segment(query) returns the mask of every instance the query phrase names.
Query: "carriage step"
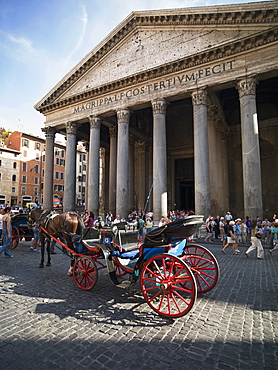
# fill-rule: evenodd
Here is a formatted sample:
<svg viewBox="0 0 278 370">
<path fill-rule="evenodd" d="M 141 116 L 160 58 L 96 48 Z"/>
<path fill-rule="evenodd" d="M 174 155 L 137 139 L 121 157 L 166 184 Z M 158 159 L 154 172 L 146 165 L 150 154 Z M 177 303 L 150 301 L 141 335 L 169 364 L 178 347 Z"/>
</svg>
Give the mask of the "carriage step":
<svg viewBox="0 0 278 370">
<path fill-rule="evenodd" d="M 119 287 L 125 289 L 129 288 L 131 285 L 131 281 L 127 280 L 124 281 L 117 285 L 117 287 Z"/>
</svg>

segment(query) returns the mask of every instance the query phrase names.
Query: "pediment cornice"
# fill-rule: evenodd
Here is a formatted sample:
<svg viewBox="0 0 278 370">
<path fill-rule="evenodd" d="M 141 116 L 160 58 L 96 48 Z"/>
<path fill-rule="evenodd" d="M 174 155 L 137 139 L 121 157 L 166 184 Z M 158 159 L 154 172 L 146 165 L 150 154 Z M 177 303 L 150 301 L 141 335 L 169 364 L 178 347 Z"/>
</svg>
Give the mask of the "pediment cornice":
<svg viewBox="0 0 278 370">
<path fill-rule="evenodd" d="M 230 56 L 277 41 L 277 20 L 278 10 L 272 2 L 272 8 L 268 7 L 264 7 L 260 9 L 256 7 L 245 7 L 223 6 L 223 12 L 220 6 L 215 13 L 215 7 L 197 8 L 208 11 L 198 12 L 186 11 L 186 9 L 175 9 L 176 12 L 170 11 L 160 11 L 162 14 L 157 11 L 145 12 L 134 12 L 117 28 L 115 33 L 111 35 L 93 52 L 86 57 L 72 72 L 43 99 L 34 106 L 40 113 L 44 113 L 67 106 L 71 104 L 80 102 L 85 99 L 95 97 L 107 92 L 112 92 L 117 89 L 127 87 L 142 82 L 174 72 L 176 72 L 208 62 L 214 61 L 226 56 Z M 250 24 L 257 26 L 260 24 L 270 28 L 248 37 L 183 58 L 179 60 L 162 65 L 118 80 L 58 101 L 56 100 L 62 95 L 120 42 L 132 32 L 137 29 L 141 29 L 147 27 L 178 27 L 203 26 L 239 25 Z M 266 1 L 260 4 L 267 4 Z"/>
</svg>

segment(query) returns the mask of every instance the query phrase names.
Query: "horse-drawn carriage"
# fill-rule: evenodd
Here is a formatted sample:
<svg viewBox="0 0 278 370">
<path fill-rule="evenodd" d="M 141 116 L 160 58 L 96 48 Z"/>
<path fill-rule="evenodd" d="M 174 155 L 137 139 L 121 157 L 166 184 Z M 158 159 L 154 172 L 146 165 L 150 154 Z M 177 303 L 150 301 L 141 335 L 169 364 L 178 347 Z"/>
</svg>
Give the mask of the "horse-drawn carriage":
<svg viewBox="0 0 278 370">
<path fill-rule="evenodd" d="M 219 277 L 219 269 L 217 261 L 211 252 L 201 245 L 187 243 L 187 238 L 196 232 L 203 222 L 203 216 L 189 216 L 153 230 L 146 234 L 144 241 L 137 241 L 137 232 L 121 230 L 116 225 L 110 228 L 94 229 L 86 229 L 84 234 L 79 241 L 74 242 L 74 251 L 60 240 L 49 233 L 45 228 L 41 226 L 42 232 L 68 250 L 73 257 L 74 263 L 72 269 L 74 280 L 78 287 L 85 290 L 93 289 L 98 279 L 98 270 L 107 269 L 110 279 L 114 285 L 124 288 L 132 287 L 139 279 L 142 293 L 149 306 L 158 313 L 167 317 L 179 317 L 185 315 L 193 307 L 198 293 L 205 293 L 214 287 Z"/>
<path fill-rule="evenodd" d="M 11 218 L 12 231 L 12 235 L 11 242 L 9 246 L 10 249 L 13 249 L 17 247 L 20 241 L 25 237 L 25 241 L 31 241 L 33 237 L 33 233 L 32 228 L 29 227 L 28 222 L 28 214 L 26 213 L 18 213 Z"/>
</svg>

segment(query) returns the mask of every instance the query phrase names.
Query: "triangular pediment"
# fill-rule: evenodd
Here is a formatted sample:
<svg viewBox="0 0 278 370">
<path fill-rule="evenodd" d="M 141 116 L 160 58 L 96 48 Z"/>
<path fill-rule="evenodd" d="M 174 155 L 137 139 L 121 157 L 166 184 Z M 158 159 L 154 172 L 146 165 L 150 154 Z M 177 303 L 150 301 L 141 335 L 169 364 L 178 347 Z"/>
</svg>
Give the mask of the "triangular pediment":
<svg viewBox="0 0 278 370">
<path fill-rule="evenodd" d="M 137 12 L 132 13 L 74 68 L 34 107 L 43 112 L 43 107 L 93 90 L 105 85 L 110 86 L 131 76 L 135 76 L 143 71 L 147 72 L 184 59 L 212 52 L 217 49 L 250 38 L 277 26 L 277 1 L 224 6 Z"/>
</svg>

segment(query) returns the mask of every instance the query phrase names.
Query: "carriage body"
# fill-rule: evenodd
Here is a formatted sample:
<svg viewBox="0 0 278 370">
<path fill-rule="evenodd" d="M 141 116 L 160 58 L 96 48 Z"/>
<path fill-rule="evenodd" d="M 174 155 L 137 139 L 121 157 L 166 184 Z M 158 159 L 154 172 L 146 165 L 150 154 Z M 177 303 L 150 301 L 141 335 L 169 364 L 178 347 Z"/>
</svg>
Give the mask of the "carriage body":
<svg viewBox="0 0 278 370">
<path fill-rule="evenodd" d="M 12 231 L 12 235 L 11 242 L 9 248 L 12 249 L 16 248 L 21 240 L 25 237 L 25 241 L 31 241 L 34 235 L 32 229 L 29 227 L 28 222 L 28 214 L 26 213 L 19 213 L 17 214 L 11 218 Z"/>
<path fill-rule="evenodd" d="M 189 216 L 153 230 L 146 234 L 144 241 L 138 239 L 138 233 L 120 225 L 98 230 L 88 230 L 77 247 L 76 259 L 73 271 L 75 283 L 81 288 L 88 290 L 94 287 L 98 278 L 98 270 L 106 267 L 111 280 L 117 287 L 131 287 L 139 278 L 142 293 L 147 302 L 153 310 L 162 315 L 169 317 L 179 317 L 187 313 L 194 305 L 198 291 L 203 293 L 213 288 L 218 280 L 219 268 L 216 259 L 205 247 L 187 242 L 188 237 L 194 234 L 203 223 L 203 216 Z"/>
</svg>

